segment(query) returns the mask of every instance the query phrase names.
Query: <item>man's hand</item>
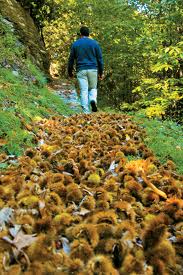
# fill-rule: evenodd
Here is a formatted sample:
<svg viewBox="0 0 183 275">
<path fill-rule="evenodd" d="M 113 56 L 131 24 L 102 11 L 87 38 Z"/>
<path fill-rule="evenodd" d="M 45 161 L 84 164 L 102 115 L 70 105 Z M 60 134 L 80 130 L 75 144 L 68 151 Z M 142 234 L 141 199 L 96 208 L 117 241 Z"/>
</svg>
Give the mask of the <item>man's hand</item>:
<svg viewBox="0 0 183 275">
<path fill-rule="evenodd" d="M 98 78 L 99 80 L 103 80 L 104 79 L 104 75 L 102 74 L 103 75 L 99 75 Z"/>
</svg>

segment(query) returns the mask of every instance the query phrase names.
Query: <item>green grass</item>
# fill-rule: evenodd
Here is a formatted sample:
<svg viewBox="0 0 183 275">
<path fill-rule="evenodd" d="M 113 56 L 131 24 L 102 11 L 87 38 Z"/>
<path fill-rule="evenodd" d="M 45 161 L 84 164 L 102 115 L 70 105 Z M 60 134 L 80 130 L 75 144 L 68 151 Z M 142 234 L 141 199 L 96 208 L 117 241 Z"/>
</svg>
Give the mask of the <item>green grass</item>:
<svg viewBox="0 0 183 275">
<path fill-rule="evenodd" d="M 25 123 L 29 124 L 32 121 L 37 118 L 48 118 L 52 116 L 59 115 L 69 115 L 73 113 L 63 102 L 58 95 L 49 90 L 45 87 L 40 88 L 39 86 L 29 83 L 25 83 L 21 75 L 17 77 L 8 69 L 0 68 L 0 138 L 5 140 L 8 142 L 6 144 L 0 147 L 0 152 L 6 152 L 9 154 L 21 155 L 25 149 L 30 146 L 34 146 L 34 135 L 31 131 L 27 131 L 21 121 L 22 118 Z M 41 78 L 41 74 L 39 74 L 39 80 Z"/>
<path fill-rule="evenodd" d="M 149 119 L 142 114 L 134 114 L 134 120 L 143 127 L 145 128 L 147 135 L 146 139 L 145 137 L 145 142 L 149 148 L 151 148 L 155 154 L 161 162 L 161 163 L 165 163 L 168 159 L 173 161 L 176 164 L 177 170 L 179 173 L 183 174 L 183 126 L 179 125 L 175 122 L 168 120 Z"/>
<path fill-rule="evenodd" d="M 31 62 L 29 62 L 31 61 L 27 59 L 26 61 L 25 59 L 25 65 L 28 69 L 29 73 L 31 73 L 31 75 L 34 75 L 39 85 L 39 86 L 43 86 L 45 85 L 47 81 L 46 78 L 42 72 Z"/>
</svg>

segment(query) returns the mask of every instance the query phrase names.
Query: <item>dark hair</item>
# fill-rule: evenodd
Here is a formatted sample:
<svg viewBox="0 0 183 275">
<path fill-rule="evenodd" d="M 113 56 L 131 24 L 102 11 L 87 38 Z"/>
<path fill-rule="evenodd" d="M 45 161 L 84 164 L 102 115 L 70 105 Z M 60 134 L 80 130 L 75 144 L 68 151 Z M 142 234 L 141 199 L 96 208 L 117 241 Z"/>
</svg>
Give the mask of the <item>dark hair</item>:
<svg viewBox="0 0 183 275">
<path fill-rule="evenodd" d="M 80 29 L 80 34 L 84 36 L 89 36 L 89 28 L 85 26 L 82 26 Z"/>
</svg>

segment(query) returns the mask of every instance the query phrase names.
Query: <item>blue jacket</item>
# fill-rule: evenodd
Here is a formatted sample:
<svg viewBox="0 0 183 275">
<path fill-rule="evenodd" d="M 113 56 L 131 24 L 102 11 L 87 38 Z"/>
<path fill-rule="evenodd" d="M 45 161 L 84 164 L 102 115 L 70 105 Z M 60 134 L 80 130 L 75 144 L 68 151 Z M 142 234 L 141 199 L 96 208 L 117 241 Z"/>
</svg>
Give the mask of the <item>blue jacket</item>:
<svg viewBox="0 0 183 275">
<path fill-rule="evenodd" d="M 71 77 L 72 75 L 73 68 L 75 59 L 76 61 L 76 70 L 77 72 L 81 70 L 90 69 L 97 69 L 100 76 L 103 72 L 103 61 L 101 49 L 99 45 L 95 40 L 91 39 L 88 37 L 82 37 L 73 43 L 71 48 L 68 65 L 68 73 Z"/>
</svg>

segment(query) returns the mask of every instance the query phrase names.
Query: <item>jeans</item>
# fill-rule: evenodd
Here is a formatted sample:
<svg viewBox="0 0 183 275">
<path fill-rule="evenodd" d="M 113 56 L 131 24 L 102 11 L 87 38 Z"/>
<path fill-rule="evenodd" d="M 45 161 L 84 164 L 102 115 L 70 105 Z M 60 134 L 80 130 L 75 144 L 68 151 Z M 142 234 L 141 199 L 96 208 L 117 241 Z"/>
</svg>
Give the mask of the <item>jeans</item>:
<svg viewBox="0 0 183 275">
<path fill-rule="evenodd" d="M 80 90 L 80 95 L 81 105 L 84 113 L 90 113 L 90 103 L 91 101 L 95 101 L 96 104 L 97 102 L 97 89 L 98 73 L 96 69 L 88 69 L 86 70 L 82 70 L 77 73 L 77 78 Z"/>
</svg>

